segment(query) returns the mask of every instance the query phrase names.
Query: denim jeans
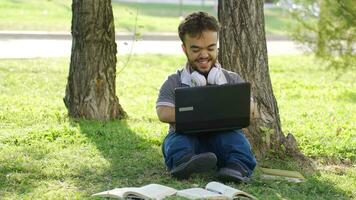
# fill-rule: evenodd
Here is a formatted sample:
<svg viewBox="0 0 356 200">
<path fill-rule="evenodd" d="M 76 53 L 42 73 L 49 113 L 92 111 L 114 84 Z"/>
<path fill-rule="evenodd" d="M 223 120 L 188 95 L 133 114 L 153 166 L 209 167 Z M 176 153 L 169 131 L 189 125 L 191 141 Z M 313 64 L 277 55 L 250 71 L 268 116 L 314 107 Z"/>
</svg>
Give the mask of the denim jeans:
<svg viewBox="0 0 356 200">
<path fill-rule="evenodd" d="M 172 132 L 167 135 L 163 143 L 162 148 L 166 166 L 170 171 L 180 159 L 187 155 L 192 154 L 190 155 L 198 154 L 206 152 L 214 152 L 218 159 L 217 164 L 218 168 L 224 167 L 228 164 L 238 164 L 243 167 L 248 171 L 248 176 L 251 176 L 254 169 L 256 165 L 256 160 L 251 150 L 251 146 L 247 139 L 243 134 L 242 130 L 234 130 L 230 131 L 216 132 L 206 134 L 198 135 L 200 136 L 192 135 L 188 135 L 176 133 Z"/>
</svg>

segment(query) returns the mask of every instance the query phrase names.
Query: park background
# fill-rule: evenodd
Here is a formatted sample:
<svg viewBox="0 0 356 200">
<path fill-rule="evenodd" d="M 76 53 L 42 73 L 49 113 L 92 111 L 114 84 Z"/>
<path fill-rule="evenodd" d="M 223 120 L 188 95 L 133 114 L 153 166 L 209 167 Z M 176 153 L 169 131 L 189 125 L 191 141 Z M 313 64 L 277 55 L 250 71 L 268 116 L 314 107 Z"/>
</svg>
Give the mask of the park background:
<svg viewBox="0 0 356 200">
<path fill-rule="evenodd" d="M 117 94 L 124 109 L 128 114 L 128 119 L 119 121 L 99 122 L 69 119 L 63 101 L 69 66 L 69 56 L 45 58 L 0 58 L 0 199 L 90 199 L 91 194 L 116 187 L 139 186 L 154 182 L 178 188 L 201 187 L 212 180 L 212 174 L 197 175 L 186 181 L 180 181 L 173 179 L 166 173 L 160 148 L 167 131 L 167 125 L 159 122 L 155 112 L 155 103 L 159 87 L 168 75 L 175 72 L 179 66 L 183 65 L 185 58 L 183 54 L 168 54 L 131 53 L 121 54 L 119 49 L 117 68 Z M 354 162 L 356 149 L 356 105 L 355 72 L 349 69 L 341 71 L 331 68 L 308 52 L 304 54 L 289 54 L 269 56 L 269 65 L 273 88 L 278 104 L 284 133 L 294 133 L 302 152 L 313 160 L 317 171 L 313 173 L 304 172 L 302 168 L 287 158 L 283 160 L 271 158 L 260 162 L 259 166 L 264 166 L 301 171 L 307 178 L 306 182 L 297 184 L 283 181 L 267 181 L 260 178 L 258 169 L 250 184 L 229 184 L 263 199 L 356 199 L 356 171 Z M 5 0 L 0 2 L 0 29 L 3 34 L 1 40 L 10 40 L 11 32 L 14 37 L 36 36 L 38 44 L 42 38 L 55 37 L 66 38 L 71 27 L 71 1 L 42 1 L 38 0 L 22 1 Z M 145 34 L 158 38 L 174 38 L 181 16 L 196 10 L 203 10 L 216 15 L 216 6 L 208 4 L 187 5 L 155 3 L 134 3 L 113 1 L 116 32 L 123 38 L 129 41 L 126 46 L 134 45 L 144 38 Z M 295 23 L 284 8 L 274 4 L 265 8 L 266 26 L 266 34 L 270 40 L 289 40 L 290 27 Z M 48 51 L 56 50 L 56 46 L 51 46 Z"/>
</svg>

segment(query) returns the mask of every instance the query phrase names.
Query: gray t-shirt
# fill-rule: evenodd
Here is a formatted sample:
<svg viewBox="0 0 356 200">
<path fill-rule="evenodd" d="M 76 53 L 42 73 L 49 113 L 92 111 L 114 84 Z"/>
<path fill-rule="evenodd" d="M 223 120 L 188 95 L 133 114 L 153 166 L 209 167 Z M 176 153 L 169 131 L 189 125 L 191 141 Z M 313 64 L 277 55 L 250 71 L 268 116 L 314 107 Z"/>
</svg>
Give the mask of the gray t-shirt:
<svg viewBox="0 0 356 200">
<path fill-rule="evenodd" d="M 179 87 L 189 87 L 189 83 L 186 81 L 188 78 L 186 73 L 184 73 L 184 68 L 179 70 L 175 73 L 170 75 L 167 79 L 163 84 L 160 89 L 157 101 L 156 102 L 156 108 L 160 106 L 164 106 L 175 107 L 174 90 Z M 237 73 L 226 70 L 221 68 L 222 71 L 226 79 L 227 83 L 227 84 L 231 84 L 244 82 L 244 81 Z M 169 132 L 175 131 L 174 130 L 174 124 L 170 124 L 170 127 Z"/>
</svg>

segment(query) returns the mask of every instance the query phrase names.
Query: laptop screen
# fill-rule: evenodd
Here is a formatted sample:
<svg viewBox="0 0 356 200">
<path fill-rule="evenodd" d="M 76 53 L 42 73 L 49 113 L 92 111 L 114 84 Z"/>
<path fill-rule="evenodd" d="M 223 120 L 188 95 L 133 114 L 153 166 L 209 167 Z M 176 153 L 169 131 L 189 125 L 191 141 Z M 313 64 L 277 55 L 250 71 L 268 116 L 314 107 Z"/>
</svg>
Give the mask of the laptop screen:
<svg viewBox="0 0 356 200">
<path fill-rule="evenodd" d="M 175 128 L 177 133 L 202 133 L 225 130 L 240 129 L 249 126 L 250 118 L 250 83 L 245 82 L 236 84 L 216 85 L 197 87 L 187 87 L 175 89 L 175 109 L 176 123 Z"/>
</svg>

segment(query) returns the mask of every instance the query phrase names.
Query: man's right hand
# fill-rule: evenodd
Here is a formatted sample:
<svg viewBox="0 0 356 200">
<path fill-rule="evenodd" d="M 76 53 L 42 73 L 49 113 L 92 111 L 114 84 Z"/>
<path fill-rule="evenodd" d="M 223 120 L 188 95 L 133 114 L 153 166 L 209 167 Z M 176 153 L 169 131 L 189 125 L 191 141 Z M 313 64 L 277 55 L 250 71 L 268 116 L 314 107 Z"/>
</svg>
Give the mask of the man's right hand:
<svg viewBox="0 0 356 200">
<path fill-rule="evenodd" d="M 158 106 L 156 109 L 158 117 L 161 122 L 170 123 L 175 123 L 175 107 L 163 106 Z"/>
</svg>

